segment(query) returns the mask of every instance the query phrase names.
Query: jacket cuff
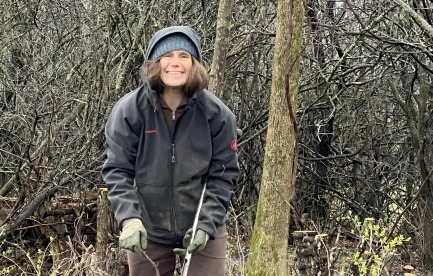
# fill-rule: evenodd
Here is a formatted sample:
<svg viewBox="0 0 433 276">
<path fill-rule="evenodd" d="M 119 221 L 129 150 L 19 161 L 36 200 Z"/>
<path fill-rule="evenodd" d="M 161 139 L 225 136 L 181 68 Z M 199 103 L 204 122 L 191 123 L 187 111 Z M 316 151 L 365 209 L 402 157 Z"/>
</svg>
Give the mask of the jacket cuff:
<svg viewBox="0 0 433 276">
<path fill-rule="evenodd" d="M 207 233 L 209 236 L 209 240 L 214 240 L 215 238 L 216 232 L 216 228 L 215 226 L 204 224 L 206 223 L 199 222 L 197 228 L 198 229 L 200 229 Z"/>
</svg>

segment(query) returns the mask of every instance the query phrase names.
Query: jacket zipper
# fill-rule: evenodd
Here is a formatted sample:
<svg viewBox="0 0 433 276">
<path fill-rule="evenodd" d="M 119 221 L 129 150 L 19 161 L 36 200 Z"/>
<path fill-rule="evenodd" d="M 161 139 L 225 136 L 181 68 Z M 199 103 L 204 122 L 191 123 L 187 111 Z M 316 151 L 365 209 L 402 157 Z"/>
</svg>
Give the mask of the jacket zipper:
<svg viewBox="0 0 433 276">
<path fill-rule="evenodd" d="M 172 209 L 174 224 L 174 234 L 176 241 L 179 237 L 179 229 L 175 206 L 175 178 L 174 174 L 175 170 L 175 164 L 176 160 L 175 155 L 175 136 L 177 125 L 178 125 L 180 120 L 183 116 L 182 116 L 187 109 L 189 105 L 189 103 L 182 113 L 178 117 L 176 122 L 175 123 L 171 139 L 172 145 L 171 170 L 171 179 L 172 195 L 173 203 L 171 207 Z M 177 109 L 172 112 L 172 120 L 176 120 L 175 113 Z"/>
<path fill-rule="evenodd" d="M 178 237 L 178 225 L 175 207 L 176 203 L 175 194 L 174 180 L 175 166 L 175 151 L 174 136 L 173 134 L 171 138 L 172 144 L 172 148 L 171 167 L 171 194 L 172 200 L 171 211 L 173 215 L 173 228 L 175 240 L 177 241 Z"/>
<path fill-rule="evenodd" d="M 171 210 L 173 221 L 173 230 L 175 239 L 176 241 L 179 237 L 178 228 L 179 228 L 176 214 L 175 204 L 176 206 L 175 193 L 175 179 L 174 175 L 175 169 L 175 160 L 176 162 L 175 153 L 175 135 L 177 126 L 179 122 L 179 120 L 184 116 L 182 116 L 190 106 L 191 102 L 189 102 L 182 113 L 182 114 L 179 115 L 177 119 L 178 119 L 175 123 L 173 131 L 171 138 L 172 147 L 171 166 L 171 195 L 172 201 Z M 177 109 L 173 111 L 172 112 L 172 120 L 176 120 L 176 115 L 175 113 Z M 170 133 L 169 129 L 167 124 L 165 124 L 167 128 L 167 131 Z M 163 113 L 163 119 L 165 120 Z"/>
<path fill-rule="evenodd" d="M 171 197 L 172 201 L 171 208 L 171 216 L 173 227 L 173 232 L 175 240 L 179 239 L 178 234 L 178 224 L 176 216 L 175 207 L 175 194 L 174 179 L 175 157 L 175 150 L 174 135 L 174 129 L 173 132 L 171 135 L 172 152 L 171 161 Z M 166 120 L 162 110 L 161 111 L 160 113 L 162 116 L 163 123 Z M 165 123 L 167 131 L 170 136 L 170 131 L 168 125 Z M 156 112 L 156 107 L 158 104 L 156 98 L 154 98 L 155 106 L 155 110 Z M 175 115 L 175 111 L 173 111 L 172 116 L 172 120 L 176 119 Z M 177 123 L 177 121 L 175 124 L 175 130 Z"/>
<path fill-rule="evenodd" d="M 175 147 L 173 139 L 172 142 L 172 160 L 171 158 L 172 165 L 175 161 Z"/>
<path fill-rule="evenodd" d="M 172 149 L 171 164 L 171 197 L 172 201 L 171 208 L 171 213 L 172 217 L 171 217 L 173 225 L 173 232 L 175 240 L 179 239 L 178 238 L 178 232 L 177 227 L 178 229 L 178 223 L 176 218 L 175 207 L 175 198 L 174 177 L 174 173 L 175 153 L 174 134 L 174 130 L 171 136 Z M 166 120 L 162 110 L 161 111 L 160 113 L 162 116 L 163 123 Z M 156 111 L 156 107 L 158 104 L 156 98 L 154 98 L 155 107 L 155 111 Z M 167 131 L 170 136 L 170 131 L 168 125 L 165 123 Z M 175 120 L 175 111 L 173 111 L 172 116 L 172 120 Z M 176 127 L 176 122 L 175 124 L 175 129 Z"/>
</svg>

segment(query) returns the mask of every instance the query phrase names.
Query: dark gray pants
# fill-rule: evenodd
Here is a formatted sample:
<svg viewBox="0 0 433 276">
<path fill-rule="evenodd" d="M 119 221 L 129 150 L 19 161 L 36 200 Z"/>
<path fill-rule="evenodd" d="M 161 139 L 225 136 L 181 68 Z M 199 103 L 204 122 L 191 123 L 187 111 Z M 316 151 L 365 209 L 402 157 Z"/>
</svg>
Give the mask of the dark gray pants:
<svg viewBox="0 0 433 276">
<path fill-rule="evenodd" d="M 188 272 L 188 276 L 225 276 L 227 237 L 228 236 L 225 224 L 217 229 L 216 239 L 208 241 L 205 248 L 201 251 L 193 254 L 191 260 Z M 172 276 L 175 270 L 176 258 L 175 254 L 173 252 L 173 247 L 153 242 L 148 240 L 148 245 L 146 251 L 146 253 L 154 263 L 158 265 L 160 276 Z M 127 253 L 130 276 L 151 276 L 156 275 L 155 270 L 151 263 L 139 255 L 131 251 L 127 251 Z"/>
</svg>

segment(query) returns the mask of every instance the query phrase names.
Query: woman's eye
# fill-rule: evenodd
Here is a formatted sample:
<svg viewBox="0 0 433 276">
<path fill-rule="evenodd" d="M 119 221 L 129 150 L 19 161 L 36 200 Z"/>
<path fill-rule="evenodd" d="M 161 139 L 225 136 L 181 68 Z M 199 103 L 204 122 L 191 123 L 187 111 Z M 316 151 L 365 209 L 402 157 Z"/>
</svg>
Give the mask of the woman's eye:
<svg viewBox="0 0 433 276">
<path fill-rule="evenodd" d="M 191 58 L 191 55 L 187 53 L 184 54 L 183 55 L 182 53 L 181 58 L 186 58 L 187 59 Z"/>
</svg>

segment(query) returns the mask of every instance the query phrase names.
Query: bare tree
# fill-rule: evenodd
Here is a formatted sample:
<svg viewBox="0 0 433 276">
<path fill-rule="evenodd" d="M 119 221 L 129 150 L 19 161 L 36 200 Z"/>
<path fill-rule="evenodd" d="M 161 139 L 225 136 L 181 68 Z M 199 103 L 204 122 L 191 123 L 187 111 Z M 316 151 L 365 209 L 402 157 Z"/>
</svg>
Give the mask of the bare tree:
<svg viewBox="0 0 433 276">
<path fill-rule="evenodd" d="M 229 45 L 230 34 L 230 30 L 232 14 L 233 0 L 220 0 L 218 14 L 216 30 L 216 34 L 213 53 L 212 66 L 210 73 L 210 78 L 209 89 L 215 93 L 218 96 L 222 98 L 226 98 L 225 95 L 226 88 L 225 87 L 225 72 L 227 69 L 226 62 Z"/>
<path fill-rule="evenodd" d="M 294 184 L 296 172 L 297 156 L 296 123 L 294 111 L 296 107 L 299 77 L 299 69 L 302 37 L 303 1 L 290 1 L 280 0 L 278 4 L 277 29 L 275 53 L 273 65 L 273 74 L 269 116 L 263 172 L 254 230 L 251 243 L 250 254 L 246 269 L 246 275 L 288 275 L 287 257 L 288 229 L 289 222 L 290 202 L 294 195 Z"/>
</svg>

